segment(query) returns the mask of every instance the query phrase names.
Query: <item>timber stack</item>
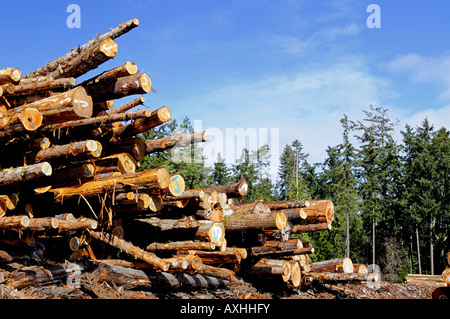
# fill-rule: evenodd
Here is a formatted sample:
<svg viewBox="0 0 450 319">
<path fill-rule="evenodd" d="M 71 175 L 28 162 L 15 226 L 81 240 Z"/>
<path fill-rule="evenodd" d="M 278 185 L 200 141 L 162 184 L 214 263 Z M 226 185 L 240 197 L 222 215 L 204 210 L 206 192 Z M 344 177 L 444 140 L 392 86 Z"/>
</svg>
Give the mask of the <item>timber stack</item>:
<svg viewBox="0 0 450 319">
<path fill-rule="evenodd" d="M 204 189 L 185 189 L 184 177 L 159 167 L 139 172 L 139 162 L 145 155 L 210 140 L 206 131 L 145 141 L 141 134 L 171 120 L 172 116 L 168 107 L 134 109 L 145 104 L 143 95 L 152 91 L 152 83 L 148 74 L 138 71 L 138 66 L 130 61 L 77 84 L 78 78 L 115 57 L 118 51 L 116 39 L 140 25 L 138 19 L 131 19 L 24 76 L 18 67 L 0 69 L 0 264 L 12 262 L 22 254 L 40 260 L 64 261 L 68 260 L 84 271 L 89 268 L 85 264 L 95 265 L 99 280 L 116 282 L 126 287 L 145 282 L 148 288 L 218 287 L 246 279 L 274 278 L 294 287 L 314 281 L 367 281 L 369 275 L 364 265 L 354 265 L 348 257 L 311 263 L 314 246 L 291 235 L 317 231 L 329 231 L 334 218 L 334 204 L 328 200 L 243 203 L 249 187 L 244 179 L 228 185 L 212 185 Z M 58 268 L 37 265 L 2 273 L 1 280 L 7 287 L 18 288 L 67 278 L 67 264 Z M 121 98 L 139 95 L 126 103 L 119 103 Z M 25 274 L 31 269 L 37 274 L 32 278 Z"/>
</svg>

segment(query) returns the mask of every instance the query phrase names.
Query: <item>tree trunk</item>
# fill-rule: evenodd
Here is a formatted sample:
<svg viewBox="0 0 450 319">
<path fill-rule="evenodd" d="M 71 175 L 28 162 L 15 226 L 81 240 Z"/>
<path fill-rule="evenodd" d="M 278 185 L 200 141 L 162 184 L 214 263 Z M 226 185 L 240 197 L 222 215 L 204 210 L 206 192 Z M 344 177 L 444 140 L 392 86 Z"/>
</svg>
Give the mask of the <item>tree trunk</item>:
<svg viewBox="0 0 450 319">
<path fill-rule="evenodd" d="M 336 272 L 353 273 L 353 264 L 350 258 L 346 257 L 342 257 L 344 258 L 340 258 L 328 260 L 320 262 L 311 263 L 310 265 L 312 273 L 313 272 Z"/>
<path fill-rule="evenodd" d="M 240 216 L 234 214 L 225 218 L 225 229 L 228 231 L 241 231 L 253 229 L 257 229 L 272 228 L 281 229 L 285 227 L 287 220 L 286 215 L 282 213 L 274 212 L 269 213 L 251 214 Z"/>
<path fill-rule="evenodd" d="M 288 262 L 284 260 L 262 258 L 255 264 L 247 269 L 246 271 L 250 273 L 264 274 L 273 275 L 282 275 L 283 281 L 287 281 L 289 279 L 291 268 Z"/>
<path fill-rule="evenodd" d="M 47 162 L 41 162 L 33 165 L 7 169 L 0 171 L 0 187 L 7 186 L 19 183 L 27 182 L 33 180 L 46 176 L 50 176 L 52 173 L 52 169 L 51 165 Z"/>
<path fill-rule="evenodd" d="M 28 156 L 27 161 L 37 163 L 45 161 L 54 161 L 62 158 L 66 159 L 71 158 L 75 158 L 81 155 L 88 155 L 92 156 L 97 149 L 98 145 L 95 140 L 89 140 L 85 141 L 76 142 L 64 145 L 53 146 L 47 149 L 38 151 L 37 153 L 33 153 Z"/>
<path fill-rule="evenodd" d="M 58 226 L 58 221 L 56 218 L 50 217 L 44 217 L 40 218 L 30 218 L 29 220 L 29 224 L 27 227 L 27 229 L 35 231 L 40 231 L 50 229 L 56 229 Z"/>
<path fill-rule="evenodd" d="M 8 83 L 17 82 L 21 79 L 22 75 L 21 71 L 19 69 L 15 68 L 6 68 L 0 70 L 0 85 Z"/>
<path fill-rule="evenodd" d="M 84 86 L 87 92 L 95 103 L 103 102 L 109 100 L 117 99 L 128 96 L 138 94 L 145 94 L 150 92 L 152 83 L 150 77 L 145 73 L 136 74 L 117 78 L 108 79 L 87 85 Z"/>
<path fill-rule="evenodd" d="M 42 126 L 43 116 L 41 112 L 34 108 L 26 108 L 28 109 L 21 110 L 16 113 L 7 115 L 7 116 L 0 118 L 0 137 L 10 137 L 22 135 L 30 131 L 34 131 Z"/>
<path fill-rule="evenodd" d="M 73 220 L 59 220 L 58 223 L 57 227 L 59 231 L 65 231 L 84 230 L 92 230 L 97 228 L 98 224 L 98 222 L 94 220 L 88 218 L 80 217 L 80 218 Z"/>
<path fill-rule="evenodd" d="M 304 254 L 314 253 L 314 251 L 315 251 L 313 247 L 309 247 L 290 249 L 281 250 L 276 248 L 266 247 L 253 247 L 252 246 L 251 251 L 252 256 L 261 256 L 261 257 L 265 256 L 269 258 L 272 257 L 290 256 Z"/>
<path fill-rule="evenodd" d="M 28 216 L 26 215 L 17 215 L 15 216 L 1 217 L 0 220 L 0 229 L 19 229 L 28 227 L 30 220 Z"/>
<path fill-rule="evenodd" d="M 208 192 L 215 191 L 219 193 L 226 193 L 228 198 L 240 198 L 245 196 L 248 192 L 248 185 L 246 181 L 242 180 L 235 183 L 227 185 L 222 185 L 210 186 L 203 191 Z"/>
<path fill-rule="evenodd" d="M 48 80 L 25 84 L 20 83 L 14 86 L 14 92 L 6 95 L 9 95 L 30 94 L 35 93 L 40 91 L 51 90 L 65 90 L 70 88 L 77 83 L 74 77 L 70 77 L 68 78 L 62 78 L 54 80 Z"/>
<path fill-rule="evenodd" d="M 158 251 L 175 250 L 179 251 L 180 250 L 214 250 L 216 246 L 213 242 L 193 241 L 189 240 L 187 241 L 183 241 L 164 243 L 153 243 L 149 244 L 146 248 L 147 251 Z"/>
<path fill-rule="evenodd" d="M 308 282 L 317 281 L 321 282 L 332 281 L 352 282 L 353 281 L 366 281 L 371 280 L 372 277 L 375 276 L 375 280 L 378 274 L 370 274 L 348 273 L 340 273 L 318 272 L 311 272 L 304 275 L 304 279 Z"/>
<path fill-rule="evenodd" d="M 190 254 L 195 255 L 201 258 L 202 262 L 205 264 L 239 264 L 241 261 L 241 257 L 240 253 L 233 251 L 210 251 L 188 250 L 177 251 L 180 254 Z"/>
<path fill-rule="evenodd" d="M 318 223 L 324 223 L 322 222 L 331 223 L 334 219 L 334 203 L 330 200 L 321 200 L 317 201 L 309 201 L 309 205 L 307 207 L 301 208 L 307 215 L 306 219 L 301 224 Z"/>
<path fill-rule="evenodd" d="M 64 197 L 68 197 L 76 195 L 91 196 L 101 194 L 110 189 L 113 189 L 117 192 L 123 192 L 146 189 L 164 189 L 168 187 L 169 183 L 169 175 L 166 169 L 162 168 L 157 168 L 136 173 L 123 174 L 122 176 L 108 178 L 100 181 L 90 181 L 78 186 L 65 187 L 49 190 L 53 192 L 56 200 L 61 201 Z"/>
<path fill-rule="evenodd" d="M 170 136 L 159 139 L 150 140 L 146 140 L 146 153 L 161 152 L 168 149 L 176 147 L 185 147 L 193 143 L 205 142 L 209 141 L 209 134 L 206 132 L 201 132 L 197 133 L 193 133 L 182 135 L 178 135 Z"/>
<path fill-rule="evenodd" d="M 98 75 L 79 84 L 79 86 L 84 86 L 95 83 L 116 78 L 123 77 L 136 74 L 138 71 L 137 65 L 133 62 L 127 61 L 122 65 L 110 70 L 104 72 L 99 75 Z"/>
<path fill-rule="evenodd" d="M 55 79 L 71 77 L 77 78 L 90 71 L 96 68 L 105 62 L 115 57 L 118 50 L 118 44 L 110 38 L 105 38 L 104 40 L 98 41 L 96 45 L 92 46 L 90 49 L 80 53 L 68 61 L 64 64 L 60 64 L 57 69 L 47 74 L 48 75 Z"/>
<path fill-rule="evenodd" d="M 81 87 L 80 87 L 46 98 L 9 110 L 8 114 L 13 114 L 13 112 L 19 112 L 27 108 L 34 108 L 43 114 L 43 125 L 59 123 L 76 119 L 91 117 L 93 110 L 91 97 L 87 95 L 85 90 Z"/>
<path fill-rule="evenodd" d="M 263 201 L 262 203 L 266 205 L 269 209 L 273 210 L 288 209 L 297 208 L 301 208 L 309 206 L 309 202 L 305 200 L 300 200 L 302 201 Z"/>
<path fill-rule="evenodd" d="M 83 45 L 73 49 L 66 54 L 36 70 L 24 76 L 26 79 L 43 76 L 48 76 L 49 73 L 53 72 L 58 69 L 60 65 L 64 65 L 74 58 L 96 46 L 100 42 L 110 37 L 113 40 L 128 32 L 139 25 L 139 19 L 134 18 L 126 23 L 121 24 L 117 27 L 112 29 L 108 32 L 104 34 L 99 36 Z"/>
<path fill-rule="evenodd" d="M 209 265 L 203 265 L 202 269 L 197 272 L 202 273 L 200 274 L 211 276 L 228 280 L 231 282 L 237 282 L 238 280 L 236 277 L 236 273 L 231 270 L 224 268 L 211 266 Z"/>
<path fill-rule="evenodd" d="M 165 271 L 169 269 L 170 265 L 152 253 L 144 251 L 144 250 L 116 236 L 105 233 L 101 233 L 97 232 L 89 231 L 89 234 L 93 237 L 105 243 L 118 248 L 122 250 L 131 256 L 138 259 L 142 260 L 155 267 Z"/>
<path fill-rule="evenodd" d="M 319 223 L 315 224 L 301 225 L 296 225 L 292 227 L 291 232 L 296 234 L 308 232 L 321 231 L 330 231 L 332 228 L 331 224 L 327 223 Z"/>
<path fill-rule="evenodd" d="M 145 98 L 143 96 L 136 98 L 129 102 L 124 104 L 121 106 L 114 109 L 109 110 L 107 113 L 109 115 L 124 113 L 131 109 L 140 105 L 143 105 L 145 101 Z"/>
<path fill-rule="evenodd" d="M 96 174 L 103 174 L 113 172 L 118 172 L 122 174 L 135 173 L 136 169 L 136 162 L 130 154 L 126 153 L 117 153 L 117 154 L 109 156 L 94 160 L 95 170 Z"/>
<path fill-rule="evenodd" d="M 165 106 L 164 106 L 152 112 L 150 117 L 138 119 L 133 122 L 128 124 L 124 126 L 115 127 L 112 129 L 114 137 L 123 139 L 132 137 L 147 131 L 168 121 L 172 119 L 171 111 Z"/>
</svg>

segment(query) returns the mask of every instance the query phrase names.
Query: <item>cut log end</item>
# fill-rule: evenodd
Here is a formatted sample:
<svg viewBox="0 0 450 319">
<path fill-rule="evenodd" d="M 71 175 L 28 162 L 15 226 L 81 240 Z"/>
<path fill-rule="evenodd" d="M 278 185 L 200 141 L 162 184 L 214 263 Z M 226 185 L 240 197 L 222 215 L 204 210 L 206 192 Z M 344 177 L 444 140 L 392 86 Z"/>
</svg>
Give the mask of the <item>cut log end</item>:
<svg viewBox="0 0 450 319">
<path fill-rule="evenodd" d="M 73 107 L 75 114 L 81 118 L 88 118 L 92 117 L 93 113 L 93 102 L 91 97 L 87 94 L 85 89 L 82 87 L 77 87 L 74 92 L 73 95 Z"/>
<path fill-rule="evenodd" d="M 144 73 L 140 76 L 139 80 L 141 84 L 143 90 L 147 93 L 151 91 L 151 85 L 152 83 L 150 77 L 145 73 Z"/>
<path fill-rule="evenodd" d="M 52 175 L 52 168 L 50 164 L 51 163 L 45 162 L 43 164 L 42 162 L 41 170 L 44 174 L 44 175 L 48 176 Z"/>
<path fill-rule="evenodd" d="M 171 175 L 169 186 L 169 191 L 172 196 L 177 196 L 181 195 L 184 191 L 185 187 L 185 183 L 184 178 L 180 175 L 173 175 L 172 177 Z"/>
<path fill-rule="evenodd" d="M 218 246 L 221 246 L 225 238 L 225 229 L 223 224 L 221 223 L 214 223 L 210 228 L 208 232 L 209 236 L 211 242 Z"/>
<path fill-rule="evenodd" d="M 42 125 L 43 117 L 42 113 L 37 110 L 38 109 L 32 108 L 28 108 L 19 113 L 19 118 L 21 122 L 25 129 L 29 131 L 33 131 L 37 129 Z"/>
<path fill-rule="evenodd" d="M 168 107 L 166 106 L 164 106 L 157 110 L 157 116 L 159 120 L 159 121 L 163 123 L 168 121 L 172 119 L 171 113 Z"/>
<path fill-rule="evenodd" d="M 287 218 L 285 214 L 283 213 L 277 213 L 275 219 L 276 217 L 275 221 L 277 229 L 282 229 L 286 226 L 287 220 Z"/>
<path fill-rule="evenodd" d="M 117 43 L 110 38 L 105 38 L 100 45 L 100 51 L 107 57 L 115 57 L 115 56 L 118 51 L 118 47 Z"/>
</svg>

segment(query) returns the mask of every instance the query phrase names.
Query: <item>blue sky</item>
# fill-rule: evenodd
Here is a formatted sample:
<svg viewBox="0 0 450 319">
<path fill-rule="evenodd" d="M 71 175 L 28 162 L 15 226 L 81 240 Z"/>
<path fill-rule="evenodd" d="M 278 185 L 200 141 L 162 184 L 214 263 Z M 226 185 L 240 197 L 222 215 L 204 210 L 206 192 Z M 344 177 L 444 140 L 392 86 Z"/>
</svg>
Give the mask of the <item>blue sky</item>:
<svg viewBox="0 0 450 319">
<path fill-rule="evenodd" d="M 231 133 L 239 128 L 248 133 L 257 132 L 256 143 L 264 143 L 263 131 L 267 130 L 272 149 L 272 163 L 275 170 L 283 147 L 297 138 L 301 141 L 311 163 L 324 161 L 326 146 L 341 143 L 340 119 L 345 113 L 353 120 L 363 119 L 362 111 L 372 105 L 389 108 L 391 117 L 399 120 L 396 138 L 407 123 L 416 127 L 426 116 L 437 128 L 450 126 L 450 2 L 443 0 L 421 1 L 345 1 L 280 0 L 276 1 L 173 1 L 141 0 L 12 2 L 3 3 L 0 22 L 2 33 L 0 56 L 0 67 L 18 67 L 25 74 L 62 55 L 74 47 L 134 17 L 140 19 L 140 26 L 116 40 L 120 48 L 116 57 L 83 77 L 79 81 L 128 61 L 133 61 L 150 76 L 156 93 L 146 95 L 146 105 L 152 109 L 167 105 L 175 119 L 180 120 L 187 116 L 193 121 L 201 121 L 201 128 L 220 133 L 207 148 L 209 160 L 214 161 L 213 153 L 219 151 L 224 155 L 227 127 Z M 73 2 L 81 7 L 81 29 L 71 29 L 66 26 L 67 6 Z M 372 3 L 380 6 L 381 28 L 371 29 L 367 27 L 367 6 Z M 235 151 L 224 156 L 232 164 L 239 151 L 238 146 Z M 257 147 L 247 135 L 247 148 Z M 128 99 L 115 102 L 120 105 Z"/>
</svg>

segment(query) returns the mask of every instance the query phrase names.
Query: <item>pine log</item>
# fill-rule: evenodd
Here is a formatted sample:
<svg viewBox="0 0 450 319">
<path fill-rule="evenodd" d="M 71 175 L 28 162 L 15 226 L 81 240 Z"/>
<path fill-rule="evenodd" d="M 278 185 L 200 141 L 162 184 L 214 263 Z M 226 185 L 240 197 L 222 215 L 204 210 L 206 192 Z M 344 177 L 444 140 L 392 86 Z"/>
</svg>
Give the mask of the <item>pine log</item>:
<svg viewBox="0 0 450 319">
<path fill-rule="evenodd" d="M 214 250 L 216 246 L 214 243 L 210 242 L 196 241 L 189 240 L 187 241 L 182 241 L 163 243 L 153 243 L 149 244 L 146 248 L 147 251 L 157 251 L 178 250 L 176 251 L 183 250 Z"/>
<path fill-rule="evenodd" d="M 2 135 L 11 135 L 26 131 L 34 131 L 39 128 L 42 124 L 43 116 L 41 112 L 34 108 L 28 108 L 14 113 L 9 113 L 9 115 L 0 118 L 0 130 L 2 130 Z M 21 123 L 22 127 L 18 124 Z"/>
<path fill-rule="evenodd" d="M 144 250 L 116 236 L 105 233 L 101 233 L 97 232 L 89 231 L 90 235 L 95 238 L 105 243 L 118 248 L 122 250 L 128 254 L 133 257 L 144 261 L 153 266 L 162 270 L 167 271 L 170 267 L 169 263 L 165 262 L 161 259 L 152 253 L 144 251 Z"/>
<path fill-rule="evenodd" d="M 161 152 L 168 149 L 176 147 L 185 147 L 193 143 L 205 142 L 209 141 L 209 134 L 205 131 L 203 132 L 186 134 L 184 135 L 178 135 L 170 136 L 158 139 L 150 140 L 146 140 L 146 153 Z"/>
<path fill-rule="evenodd" d="M 52 80 L 40 81 L 26 84 L 20 83 L 17 85 L 13 86 L 14 89 L 12 93 L 6 94 L 9 95 L 30 94 L 35 93 L 40 91 L 49 90 L 62 89 L 64 90 L 70 88 L 76 84 L 76 80 L 72 77 L 67 78 L 63 78 Z"/>
<path fill-rule="evenodd" d="M 92 219 L 81 217 L 74 220 L 58 220 L 57 230 L 61 231 L 65 231 L 84 230 L 91 230 L 96 229 L 98 225 L 97 221 Z"/>
<path fill-rule="evenodd" d="M 17 215 L 15 216 L 5 216 L 0 218 L 0 229 L 19 229 L 28 227 L 30 220 L 28 216 L 26 215 Z"/>
<path fill-rule="evenodd" d="M 121 106 L 114 109 L 110 109 L 107 113 L 109 115 L 117 114 L 126 112 L 133 108 L 144 104 L 145 100 L 146 99 L 142 96 L 137 98 L 129 102 L 124 104 Z"/>
<path fill-rule="evenodd" d="M 68 197 L 76 195 L 91 196 L 104 193 L 107 189 L 115 189 L 116 192 L 123 192 L 154 188 L 157 189 L 164 189 L 168 187 L 169 183 L 169 175 L 166 169 L 162 168 L 157 168 L 136 173 L 123 174 L 123 175 L 106 179 L 99 181 L 90 181 L 78 186 L 58 188 L 49 191 L 53 192 L 56 200 L 61 201 L 64 197 Z"/>
<path fill-rule="evenodd" d="M 40 178 L 46 176 L 50 176 L 52 173 L 52 169 L 51 165 L 47 162 L 42 162 L 37 164 L 15 168 L 7 169 L 0 171 L 0 186 L 7 186 L 19 183 L 26 182 Z"/>
<path fill-rule="evenodd" d="M 208 209 L 199 209 L 195 211 L 195 215 L 199 218 L 208 220 L 214 222 L 225 222 L 225 217 L 221 208 L 212 208 Z M 207 205 L 210 203 L 206 203 Z"/>
<path fill-rule="evenodd" d="M 19 69 L 15 68 L 5 68 L 0 70 L 0 85 L 1 85 L 6 83 L 17 82 L 21 79 L 22 75 L 21 71 Z"/>
<path fill-rule="evenodd" d="M 73 264 L 63 264 L 47 266 L 26 266 L 18 269 L 8 274 L 7 283 L 6 281 L 7 286 L 14 288 L 22 288 L 35 285 L 42 285 L 59 282 L 63 282 L 69 284 L 71 279 L 73 280 L 75 268 L 81 273 L 89 267 L 81 263 Z"/>
<path fill-rule="evenodd" d="M 180 194 L 178 196 L 174 196 L 168 195 L 164 196 L 164 200 L 167 201 L 174 201 L 194 199 L 198 201 L 203 201 L 206 195 L 204 191 L 201 189 L 192 189 L 188 190 L 185 190 Z"/>
<path fill-rule="evenodd" d="M 217 246 L 221 246 L 225 238 L 225 229 L 223 223 L 214 222 L 210 221 L 199 221 L 199 226 L 194 236 L 199 239 L 207 240 L 213 243 Z"/>
<path fill-rule="evenodd" d="M 59 123 L 76 119 L 92 117 L 93 112 L 91 97 L 87 95 L 85 90 L 81 87 L 79 87 L 74 89 L 58 94 L 9 110 L 8 113 L 12 115 L 15 112 L 19 112 L 27 108 L 34 108 L 43 114 L 43 125 Z"/>
<path fill-rule="evenodd" d="M 174 270 L 190 270 L 197 271 L 201 269 L 203 265 L 203 262 L 201 258 L 197 256 L 193 255 L 181 255 L 177 256 L 174 256 L 170 258 L 168 258 L 162 259 L 165 261 L 169 263 L 171 268 L 169 269 Z"/>
<path fill-rule="evenodd" d="M 145 155 L 145 140 L 139 137 L 123 139 L 112 139 L 109 145 L 104 151 L 104 155 L 108 155 L 120 153 L 128 153 L 132 155 L 136 161 L 140 161 Z M 146 110 L 149 117 L 152 111 Z M 128 113 L 123 113 L 126 114 Z"/>
<path fill-rule="evenodd" d="M 241 256 L 239 252 L 233 251 L 212 251 L 190 250 L 181 250 L 177 252 L 180 254 L 188 254 L 195 255 L 201 258 L 202 262 L 205 264 L 239 264 L 241 261 Z"/>
<path fill-rule="evenodd" d="M 101 174 L 113 172 L 118 172 L 122 174 L 135 173 L 136 169 L 136 162 L 130 154 L 126 153 L 119 153 L 117 154 L 93 160 L 95 167 L 95 171 L 97 174 Z"/>
<path fill-rule="evenodd" d="M 241 259 L 246 259 L 248 255 L 247 250 L 246 248 L 230 247 L 225 247 L 225 252 L 234 252 L 239 254 Z"/>
<path fill-rule="evenodd" d="M 268 213 L 250 214 L 241 216 L 233 215 L 225 217 L 225 229 L 228 231 L 241 231 L 253 229 L 259 229 L 270 228 L 281 229 L 285 227 L 287 220 L 286 215 L 282 213 L 276 212 L 272 212 Z"/>
<path fill-rule="evenodd" d="M 37 163 L 45 161 L 52 161 L 63 158 L 65 159 L 72 158 L 82 155 L 88 155 L 92 156 L 97 149 L 98 145 L 97 141 L 91 140 L 76 142 L 64 145 L 55 145 L 49 148 L 31 154 L 27 157 L 27 161 Z"/>
<path fill-rule="evenodd" d="M 236 277 L 236 273 L 233 271 L 226 268 L 217 267 L 209 265 L 203 265 L 202 269 L 198 271 L 200 273 L 204 275 L 211 276 L 228 280 L 231 282 L 237 282 L 238 280 Z"/>
<path fill-rule="evenodd" d="M 281 275 L 284 281 L 288 280 L 290 273 L 290 266 L 288 262 L 284 260 L 262 258 L 262 259 L 258 260 L 257 263 L 248 268 L 246 271 L 250 273 L 264 274 L 273 275 Z"/>
<path fill-rule="evenodd" d="M 248 185 L 246 181 L 242 180 L 235 183 L 227 185 L 221 185 L 211 186 L 205 189 L 205 192 L 209 192 L 214 191 L 222 193 L 226 193 L 228 198 L 240 198 L 245 196 L 248 192 Z"/>
<path fill-rule="evenodd" d="M 86 126 L 92 126 L 91 129 L 94 129 L 94 127 L 100 127 L 103 125 L 119 121 L 126 121 L 140 119 L 145 118 L 149 118 L 152 116 L 152 112 L 149 110 L 141 110 L 137 111 L 117 114 L 100 116 L 89 118 L 74 120 L 70 120 L 60 123 L 53 124 L 45 126 L 47 131 L 53 131 L 59 129 L 72 127 L 81 128 L 87 130 Z M 144 149 L 144 146 L 141 147 Z"/>
<path fill-rule="evenodd" d="M 60 65 L 65 65 L 72 59 L 89 50 L 94 47 L 100 42 L 110 37 L 113 40 L 128 32 L 139 25 L 139 19 L 134 18 L 129 21 L 125 23 L 121 24 L 117 27 L 112 29 L 108 32 L 99 36 L 83 45 L 73 49 L 66 54 L 55 60 L 50 62 L 42 67 L 24 76 L 26 79 L 43 76 L 48 76 L 49 73 L 53 72 L 58 69 Z"/>
<path fill-rule="evenodd" d="M 118 50 L 118 44 L 110 38 L 106 38 L 90 48 L 90 49 L 80 53 L 68 61 L 64 64 L 60 64 L 57 69 L 47 74 L 48 75 L 55 79 L 71 77 L 76 78 L 96 68 L 105 62 L 115 57 Z"/>
<path fill-rule="evenodd" d="M 79 86 L 85 86 L 90 84 L 99 82 L 105 80 L 132 75 L 137 73 L 138 71 L 137 65 L 132 62 L 128 61 L 123 64 L 115 68 L 104 72 L 99 75 L 98 75 L 79 84 Z"/>
<path fill-rule="evenodd" d="M 325 222 L 323 223 L 312 224 L 302 225 L 296 225 L 292 227 L 290 231 L 295 234 L 310 232 L 319 231 L 325 231 L 325 230 L 329 231 L 333 228 L 332 227 L 330 223 Z"/>
<path fill-rule="evenodd" d="M 262 203 L 264 204 L 272 210 L 290 209 L 295 208 L 299 208 L 308 207 L 310 203 L 306 200 L 302 200 L 300 201 L 263 201 Z"/>
<path fill-rule="evenodd" d="M 145 132 L 168 121 L 172 119 L 171 113 L 168 107 L 164 106 L 152 112 L 150 117 L 138 119 L 124 126 L 114 127 L 112 130 L 115 137 L 125 138 L 129 138 L 141 133 Z"/>
<path fill-rule="evenodd" d="M 45 82 L 53 80 L 54 79 L 49 76 L 37 76 L 39 77 L 29 78 L 24 78 L 26 77 L 21 78 L 18 84 L 21 85 L 32 84 L 34 83 Z"/>
<path fill-rule="evenodd" d="M 185 187 L 185 183 L 184 179 L 181 175 L 175 174 L 174 174 L 170 176 L 170 181 L 168 189 L 168 193 L 173 196 L 176 197 L 180 195 L 184 192 Z"/>
<path fill-rule="evenodd" d="M 353 273 L 353 264 L 350 258 L 346 257 L 341 257 L 343 258 L 338 258 L 319 262 L 311 263 L 310 265 L 312 273 L 313 272 L 334 272 Z"/>
<path fill-rule="evenodd" d="M 331 224 L 334 219 L 334 203 L 330 200 L 321 200 L 317 201 L 309 201 L 309 205 L 301 209 L 306 213 L 307 217 L 302 223 L 306 223 L 308 224 L 313 222 L 316 223 L 326 223 Z"/>
<path fill-rule="evenodd" d="M 265 213 L 269 213 L 272 211 L 267 206 L 260 201 L 255 202 L 238 204 L 235 204 L 231 207 L 235 215 L 241 216 L 244 214 L 254 214 Z"/>
<path fill-rule="evenodd" d="M 267 256 L 267 258 L 272 257 L 276 257 L 289 256 L 305 254 L 314 253 L 314 250 L 315 251 L 313 247 L 307 247 L 292 249 L 288 249 L 282 250 L 274 248 L 268 247 L 251 247 L 251 255 L 254 256 Z"/>
<path fill-rule="evenodd" d="M 307 214 L 304 212 L 303 208 L 292 208 L 290 209 L 286 209 L 274 210 L 277 212 L 284 213 L 286 216 L 287 220 L 293 222 L 297 222 L 303 220 L 304 220 L 307 218 Z"/>
<path fill-rule="evenodd" d="M 117 78 L 107 79 L 86 85 L 84 87 L 95 103 L 102 102 L 109 100 L 118 99 L 128 96 L 138 94 L 146 94 L 150 92 L 152 83 L 150 77 L 145 73 L 131 75 Z"/>
<path fill-rule="evenodd" d="M 46 137 L 41 137 L 39 138 L 35 138 L 32 142 L 31 146 L 32 148 L 42 150 L 47 149 L 50 147 L 51 143 L 50 139 Z"/>
<path fill-rule="evenodd" d="M 263 247 L 276 249 L 279 250 L 289 250 L 303 248 L 303 244 L 301 240 L 299 239 L 289 239 L 289 240 L 285 242 L 274 240 L 268 240 L 264 242 Z"/>
<path fill-rule="evenodd" d="M 337 282 L 341 281 L 346 282 L 359 281 L 378 280 L 378 274 L 370 274 L 348 273 L 340 273 L 318 272 L 311 272 L 303 275 L 303 277 L 306 282 L 318 281 L 321 282 L 333 281 L 332 282 L 336 281 Z"/>
<path fill-rule="evenodd" d="M 40 218 L 30 218 L 29 220 L 29 224 L 27 228 L 27 229 L 35 231 L 38 231 L 50 229 L 56 229 L 58 226 L 58 221 L 56 218 L 50 217 L 44 217 Z"/>
</svg>

